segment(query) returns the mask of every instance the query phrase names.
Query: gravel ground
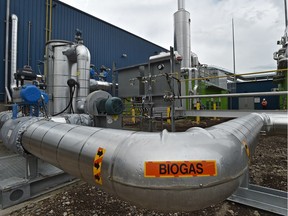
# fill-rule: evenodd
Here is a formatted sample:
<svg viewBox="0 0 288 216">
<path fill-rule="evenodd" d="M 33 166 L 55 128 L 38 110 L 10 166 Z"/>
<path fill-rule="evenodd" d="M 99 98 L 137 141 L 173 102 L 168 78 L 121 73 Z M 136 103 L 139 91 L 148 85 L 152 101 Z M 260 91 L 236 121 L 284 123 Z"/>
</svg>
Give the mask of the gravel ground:
<svg viewBox="0 0 288 216">
<path fill-rule="evenodd" d="M 22 204 L 19 208 L 15 207 L 6 215 L 17 216 L 32 216 L 37 215 L 44 216 L 80 216 L 121 215 L 142 216 L 146 215 L 177 216 L 213 216 L 231 216 L 235 215 L 242 216 L 248 215 L 257 216 L 266 216 L 274 214 L 227 201 L 212 206 L 195 212 L 174 212 L 168 213 L 158 212 L 137 207 L 121 200 L 81 181 L 78 182 L 39 199 Z M 265 137 L 267 136 L 261 136 L 255 153 L 251 161 L 250 168 L 250 182 L 256 184 L 281 190 L 287 191 L 287 137 L 275 136 Z"/>
</svg>

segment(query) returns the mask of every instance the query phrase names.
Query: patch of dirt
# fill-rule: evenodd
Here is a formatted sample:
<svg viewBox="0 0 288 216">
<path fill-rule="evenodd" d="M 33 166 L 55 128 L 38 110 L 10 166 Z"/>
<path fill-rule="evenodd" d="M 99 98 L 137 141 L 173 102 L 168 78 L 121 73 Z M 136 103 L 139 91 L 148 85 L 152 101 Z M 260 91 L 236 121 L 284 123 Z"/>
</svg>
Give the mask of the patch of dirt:
<svg viewBox="0 0 288 216">
<path fill-rule="evenodd" d="M 98 216 L 107 215 L 120 216 L 124 215 L 143 216 L 148 216 L 152 215 L 157 216 L 235 216 L 270 216 L 275 214 L 234 203 L 226 201 L 195 212 L 174 212 L 168 213 L 158 212 L 137 207 L 108 194 L 97 188 L 81 181 L 64 189 L 59 192 L 40 201 L 34 201 L 30 202 L 24 207 L 7 214 L 11 216 L 32 216 L 36 215 L 55 216 Z M 261 136 L 254 155 L 252 158 L 250 166 L 250 182 L 254 184 L 277 189 L 287 191 L 287 137 L 281 136 Z M 183 121 L 180 125 L 178 121 L 178 130 L 184 130 L 196 124 L 192 122 Z M 208 121 L 205 124 L 210 126 L 212 123 Z M 220 123 L 218 119 L 216 124 Z"/>
</svg>

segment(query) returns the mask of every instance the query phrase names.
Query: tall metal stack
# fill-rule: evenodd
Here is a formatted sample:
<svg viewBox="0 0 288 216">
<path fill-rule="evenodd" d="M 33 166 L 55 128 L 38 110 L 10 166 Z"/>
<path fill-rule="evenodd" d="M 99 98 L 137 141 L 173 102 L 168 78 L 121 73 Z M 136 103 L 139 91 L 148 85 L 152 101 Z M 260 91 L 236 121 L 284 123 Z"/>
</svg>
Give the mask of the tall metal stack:
<svg viewBox="0 0 288 216">
<path fill-rule="evenodd" d="M 185 0 L 178 0 L 178 11 L 174 13 L 174 48 L 182 57 L 181 67 L 183 67 L 187 68 L 191 67 L 191 47 L 190 24 L 191 20 L 190 19 L 190 14 L 189 12 L 185 10 Z"/>
</svg>

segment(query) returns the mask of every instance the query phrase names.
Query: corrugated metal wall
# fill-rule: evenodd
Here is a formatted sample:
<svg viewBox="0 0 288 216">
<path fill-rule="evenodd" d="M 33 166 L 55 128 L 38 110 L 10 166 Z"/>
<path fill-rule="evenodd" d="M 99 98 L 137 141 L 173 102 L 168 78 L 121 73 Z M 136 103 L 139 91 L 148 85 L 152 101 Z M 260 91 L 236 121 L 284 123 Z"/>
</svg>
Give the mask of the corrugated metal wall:
<svg viewBox="0 0 288 216">
<path fill-rule="evenodd" d="M 272 91 L 273 88 L 277 88 L 278 86 L 277 84 L 273 83 L 272 79 L 267 81 L 249 82 L 237 83 L 236 90 L 237 88 L 237 93 L 259 92 L 268 92 Z M 264 97 L 268 102 L 268 104 L 267 109 L 271 109 L 272 110 L 276 109 L 280 109 L 280 105 L 279 96 L 266 96 L 264 95 L 260 97 L 252 97 L 250 98 L 254 98 L 251 102 L 253 104 L 249 104 L 250 106 L 248 107 L 252 107 L 256 110 L 260 110 L 262 109 L 261 102 Z M 239 109 L 241 106 L 239 99 L 240 98 L 233 98 L 232 101 L 232 109 Z M 255 98 L 259 98 L 258 99 L 256 103 L 255 104 Z M 230 103 L 230 98 L 228 103 L 229 105 Z"/>
<path fill-rule="evenodd" d="M 112 68 L 112 62 L 115 62 L 118 68 L 146 62 L 148 61 L 149 56 L 154 55 L 165 49 L 126 31 L 69 6 L 61 2 L 54 0 L 52 10 L 52 26 L 51 39 L 57 39 L 73 41 L 74 39 L 75 29 L 79 28 L 82 32 L 84 43 L 89 49 L 91 53 L 91 61 L 98 69 L 102 65 Z M 31 65 L 34 71 L 40 69 L 43 73 L 43 65 L 38 63 L 44 59 L 46 18 L 46 0 L 10 0 L 10 13 L 17 15 L 19 20 L 18 31 L 18 55 L 17 68 L 20 68 L 27 64 Z M 6 1 L 0 0 L 0 41 L 0 59 L 5 59 L 5 35 Z M 5 65 L 4 61 L 0 61 L 0 101 L 3 101 L 4 85 L 4 73 Z M 29 21 L 31 24 L 31 39 L 30 56 L 28 60 L 28 37 Z M 123 53 L 127 55 L 127 59 L 122 57 Z"/>
</svg>

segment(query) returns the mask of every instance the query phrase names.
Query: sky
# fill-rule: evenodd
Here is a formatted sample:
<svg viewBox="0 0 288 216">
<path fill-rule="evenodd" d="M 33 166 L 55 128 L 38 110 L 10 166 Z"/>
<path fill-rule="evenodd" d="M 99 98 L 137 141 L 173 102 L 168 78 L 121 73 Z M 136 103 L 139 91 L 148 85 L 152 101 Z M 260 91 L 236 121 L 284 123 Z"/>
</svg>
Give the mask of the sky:
<svg viewBox="0 0 288 216">
<path fill-rule="evenodd" d="M 273 58 L 273 53 L 281 47 L 276 43 L 284 34 L 285 27 L 284 8 L 284 0 L 186 0 L 185 5 L 185 9 L 190 13 L 191 23 L 191 51 L 197 54 L 199 59 L 200 63 L 222 67 L 232 71 L 233 70 L 232 25 L 232 17 L 234 21 L 236 64 L 236 73 L 243 73 L 263 71 L 276 69 L 276 62 Z M 178 5 L 177 0 L 120 0 L 60 0 L 63 2 L 105 21 L 150 41 L 167 49 L 171 46 L 174 46 L 173 32 L 174 28 L 173 19 L 173 14 L 178 10 Z"/>
</svg>

